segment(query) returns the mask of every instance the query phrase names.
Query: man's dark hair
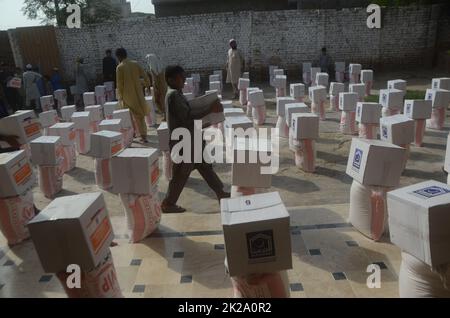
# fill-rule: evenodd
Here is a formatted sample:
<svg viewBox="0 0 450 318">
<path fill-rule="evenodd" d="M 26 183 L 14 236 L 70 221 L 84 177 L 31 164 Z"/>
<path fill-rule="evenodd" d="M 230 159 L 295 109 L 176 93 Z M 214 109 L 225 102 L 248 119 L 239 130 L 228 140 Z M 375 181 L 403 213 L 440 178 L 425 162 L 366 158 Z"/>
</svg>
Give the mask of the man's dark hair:
<svg viewBox="0 0 450 318">
<path fill-rule="evenodd" d="M 115 53 L 116 55 L 116 57 L 123 59 L 127 58 L 127 51 L 123 48 L 118 48 Z"/>
<path fill-rule="evenodd" d="M 185 72 L 183 68 L 181 66 L 177 65 L 170 65 L 166 67 L 165 74 L 166 82 L 169 83 L 169 80 L 174 79 L 177 75 L 184 74 Z"/>
<path fill-rule="evenodd" d="M 112 50 L 111 49 L 107 49 L 106 52 L 107 56 L 109 54 L 112 54 Z"/>
</svg>

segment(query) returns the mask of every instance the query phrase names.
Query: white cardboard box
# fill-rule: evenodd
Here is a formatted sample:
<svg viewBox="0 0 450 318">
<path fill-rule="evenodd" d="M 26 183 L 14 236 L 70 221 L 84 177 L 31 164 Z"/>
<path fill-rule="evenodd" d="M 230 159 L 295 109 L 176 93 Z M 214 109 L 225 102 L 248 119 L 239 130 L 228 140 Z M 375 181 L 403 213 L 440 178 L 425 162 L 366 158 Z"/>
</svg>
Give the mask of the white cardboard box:
<svg viewBox="0 0 450 318">
<path fill-rule="evenodd" d="M 56 110 L 51 110 L 49 111 L 40 113 L 39 116 L 39 118 L 41 125 L 43 128 L 47 128 L 59 122 L 59 118 Z"/>
<path fill-rule="evenodd" d="M 373 82 L 373 70 L 361 70 L 361 82 L 364 83 Z"/>
<path fill-rule="evenodd" d="M 66 100 L 67 98 L 67 93 L 66 89 L 59 89 L 54 91 L 54 98 L 57 100 Z"/>
<path fill-rule="evenodd" d="M 103 105 L 103 109 L 105 118 L 109 118 L 113 116 L 114 111 L 118 110 L 118 102 L 107 102 Z"/>
<path fill-rule="evenodd" d="M 345 62 L 335 62 L 335 71 L 338 72 L 345 72 L 346 64 Z"/>
<path fill-rule="evenodd" d="M 432 88 L 435 89 L 439 89 L 450 90 L 450 78 L 434 78 L 432 81 Z"/>
<path fill-rule="evenodd" d="M 407 83 L 405 80 L 399 79 L 395 79 L 397 80 L 392 80 L 388 81 L 387 86 L 388 89 L 397 89 L 402 91 L 406 91 L 407 87 Z"/>
<path fill-rule="evenodd" d="M 330 92 L 329 90 L 330 95 L 334 96 L 338 96 L 341 93 L 345 92 L 345 85 L 344 83 L 332 82 L 330 85 Z"/>
<path fill-rule="evenodd" d="M 238 85 L 238 89 L 241 90 L 249 88 L 250 84 L 250 80 L 249 79 L 241 78 L 240 77 Z"/>
<path fill-rule="evenodd" d="M 121 132 L 124 127 L 122 125 L 122 120 L 120 119 L 112 119 L 110 120 L 104 120 L 100 122 L 99 127 L 99 131 L 104 131 L 102 130 L 117 132 Z"/>
<path fill-rule="evenodd" d="M 39 120 L 35 115 L 34 111 L 20 111 L 12 115 L 0 119 L 0 134 L 5 135 L 13 135 L 18 137 L 18 142 L 23 145 L 41 136 L 41 125 Z"/>
<path fill-rule="evenodd" d="M 285 117 L 285 114 L 286 104 L 292 103 L 296 103 L 296 102 L 295 98 L 291 97 L 278 97 L 277 99 L 276 97 L 277 103 L 277 107 L 276 105 L 277 112 L 277 116 L 284 117 Z"/>
<path fill-rule="evenodd" d="M 432 107 L 435 108 L 447 108 L 450 103 L 450 91 L 441 89 L 427 89 L 425 99 L 427 100 L 431 100 L 432 102 Z"/>
<path fill-rule="evenodd" d="M 292 121 L 290 126 L 293 133 L 295 139 L 299 140 L 306 139 L 319 139 L 319 116 L 309 113 L 296 113 L 292 115 Z"/>
<path fill-rule="evenodd" d="M 399 185 L 400 177 L 403 171 L 405 154 L 406 150 L 393 144 L 378 140 L 370 140 L 355 138 L 352 141 L 346 172 L 348 175 L 361 184 L 369 186 L 396 187 Z"/>
<path fill-rule="evenodd" d="M 321 68 L 319 67 L 311 67 L 311 77 L 312 85 L 316 85 L 316 78 L 317 74 L 321 72 Z"/>
<path fill-rule="evenodd" d="M 54 104 L 55 104 L 54 100 L 54 96 L 53 95 L 50 95 L 46 96 L 42 96 L 40 97 L 41 109 L 44 111 L 46 111 L 54 109 Z"/>
<path fill-rule="evenodd" d="M 122 110 L 118 110 L 114 111 L 113 115 L 113 119 L 121 119 L 122 121 L 122 127 L 125 128 L 131 128 L 133 127 L 132 123 L 131 116 L 129 109 L 120 109 Z"/>
<path fill-rule="evenodd" d="M 104 130 L 90 135 L 90 140 L 91 144 L 90 151 L 89 155 L 95 158 L 105 159 L 109 159 L 121 151 L 123 147 L 122 144 L 122 133 Z"/>
<path fill-rule="evenodd" d="M 404 99 L 404 91 L 396 89 L 381 89 L 380 92 L 379 99 L 379 103 L 384 107 L 392 109 L 401 109 L 404 103 L 403 101 Z"/>
<path fill-rule="evenodd" d="M 76 112 L 76 107 L 75 105 L 71 105 L 69 106 L 65 106 L 61 108 L 61 116 L 64 121 L 69 122 L 71 121 L 71 118 L 74 112 Z"/>
<path fill-rule="evenodd" d="M 90 126 L 93 121 L 92 113 L 88 112 L 75 112 L 72 116 L 72 121 L 75 125 L 75 129 L 87 130 L 90 129 Z"/>
<path fill-rule="evenodd" d="M 157 149 L 149 148 L 128 148 L 113 157 L 112 162 L 112 170 L 113 192 L 118 193 L 143 194 L 149 194 L 157 184 L 159 177 L 159 166 L 158 162 L 159 156 L 159 152 Z"/>
<path fill-rule="evenodd" d="M 83 272 L 91 270 L 98 266 L 110 252 L 110 245 L 114 238 L 113 230 L 102 193 L 87 193 L 79 195 L 69 196 L 55 199 L 37 216 L 29 222 L 28 227 L 37 253 L 45 273 L 51 273 L 66 272 L 68 265 L 77 264 Z"/>
<path fill-rule="evenodd" d="M 242 76 L 242 77 L 246 79 L 250 79 L 250 73 L 248 72 L 244 72 Z"/>
<path fill-rule="evenodd" d="M 399 247 L 404 251 L 419 259 L 432 267 L 450 263 L 450 186 L 436 181 L 426 181 L 414 185 L 388 192 L 389 230 L 392 243 Z"/>
<path fill-rule="evenodd" d="M 353 93 L 357 93 L 358 95 L 359 100 L 362 101 L 364 100 L 366 91 L 366 87 L 365 84 L 350 84 L 349 87 L 349 92 Z"/>
<path fill-rule="evenodd" d="M 257 87 L 251 87 L 247 89 L 247 100 L 249 100 L 249 96 L 251 92 L 261 90 Z"/>
<path fill-rule="evenodd" d="M 83 94 L 83 98 L 84 106 L 91 106 L 96 104 L 96 101 L 95 92 L 87 92 Z"/>
<path fill-rule="evenodd" d="M 75 129 L 75 125 L 72 123 L 58 123 L 48 128 L 50 129 L 48 130 L 49 136 L 59 136 L 61 139 L 61 144 L 64 146 L 71 146 L 74 144 L 76 136 Z"/>
<path fill-rule="evenodd" d="M 253 107 L 259 106 L 263 106 L 265 105 L 265 101 L 264 94 L 262 90 L 256 90 L 258 91 L 253 91 L 250 93 L 249 94 L 249 101 Z"/>
<path fill-rule="evenodd" d="M 308 106 L 304 103 L 289 103 L 285 105 L 285 116 L 287 125 L 290 127 L 292 123 L 292 120 L 293 114 L 300 113 L 310 113 L 310 110 Z"/>
<path fill-rule="evenodd" d="M 3 198 L 19 196 L 23 194 L 34 186 L 36 181 L 36 177 L 33 173 L 33 169 L 26 154 L 23 150 L 12 152 L 0 153 L 0 197 Z"/>
<path fill-rule="evenodd" d="M 102 121 L 104 119 L 103 112 L 103 107 L 100 105 L 92 105 L 94 106 L 89 106 L 85 107 L 85 111 L 90 112 L 92 117 L 92 120 L 96 122 Z"/>
<path fill-rule="evenodd" d="M 157 132 L 159 143 L 159 147 L 160 151 L 169 151 L 170 149 L 170 144 L 169 146 L 170 140 L 170 133 L 169 129 L 168 124 L 167 122 L 161 122 L 160 126 L 158 127 Z"/>
<path fill-rule="evenodd" d="M 340 93 L 339 96 L 339 109 L 343 111 L 352 112 L 356 111 L 358 100 L 359 97 L 357 93 Z"/>
<path fill-rule="evenodd" d="M 384 117 L 380 119 L 380 139 L 387 142 L 397 145 L 401 146 L 408 145 L 414 141 L 415 133 L 415 121 L 409 118 L 404 115 L 393 115 L 395 116 Z"/>
<path fill-rule="evenodd" d="M 209 76 L 209 81 L 210 83 L 215 82 L 221 82 L 221 78 L 220 75 L 216 74 L 212 75 Z"/>
<path fill-rule="evenodd" d="M 241 108 L 225 108 L 224 111 L 225 118 L 230 117 L 240 117 L 245 116 L 245 113 L 243 109 Z"/>
<path fill-rule="evenodd" d="M 231 108 L 233 108 L 233 101 L 229 100 L 222 100 L 221 103 L 224 109 Z"/>
<path fill-rule="evenodd" d="M 306 62 L 302 64 L 302 68 L 304 74 L 305 73 L 311 72 L 312 64 L 311 62 Z"/>
<path fill-rule="evenodd" d="M 249 128 L 254 128 L 253 123 L 248 117 L 244 116 L 231 116 L 226 118 L 225 123 L 225 128 L 236 129 L 240 128 L 244 129 L 244 131 L 248 129 Z"/>
<path fill-rule="evenodd" d="M 404 113 L 408 118 L 415 119 L 427 119 L 431 118 L 432 108 L 432 101 L 426 100 L 405 100 L 404 109 Z"/>
<path fill-rule="evenodd" d="M 350 64 L 349 67 L 349 73 L 352 74 L 360 74 L 362 70 L 362 65 L 360 64 Z"/>
<path fill-rule="evenodd" d="M 314 103 L 321 103 L 325 101 L 326 101 L 327 95 L 327 90 L 325 86 L 313 86 L 309 88 L 309 96 L 310 100 Z"/>
<path fill-rule="evenodd" d="M 278 272 L 284 270 L 292 269 L 292 256 L 290 226 L 290 216 L 279 195 L 275 192 L 221 200 L 221 215 L 224 234 L 227 263 L 230 276 L 234 277 L 252 274 Z"/>
<path fill-rule="evenodd" d="M 274 81 L 274 87 L 279 88 L 285 88 L 287 84 L 287 76 L 285 75 L 276 75 Z"/>
<path fill-rule="evenodd" d="M 196 98 L 189 102 L 191 108 L 196 109 L 202 109 L 211 108 L 212 104 L 220 100 L 218 95 L 214 92 L 215 93 L 206 94 L 197 98 Z M 202 118 L 203 126 L 206 127 L 223 122 L 225 121 L 225 117 L 222 111 L 221 113 L 210 113 Z"/>
<path fill-rule="evenodd" d="M 363 102 L 359 102 L 358 104 L 357 102 L 356 117 L 356 121 L 363 124 L 379 124 L 382 113 L 382 109 L 381 105 L 377 103 Z"/>
<path fill-rule="evenodd" d="M 60 136 L 43 136 L 34 140 L 30 143 L 32 158 L 33 163 L 39 166 L 56 166 L 60 164 L 60 160 L 63 154 L 63 147 Z"/>
<path fill-rule="evenodd" d="M 99 97 L 104 97 L 106 94 L 106 86 L 102 85 L 97 85 L 99 86 L 95 86 L 95 95 Z"/>
<path fill-rule="evenodd" d="M 321 72 L 316 74 L 316 83 L 319 87 L 320 86 L 328 87 L 329 83 L 329 75 L 326 73 Z"/>
<path fill-rule="evenodd" d="M 218 90 L 216 91 L 221 92 L 222 88 L 222 86 L 221 82 L 217 81 L 213 82 L 210 82 L 210 87 L 209 85 L 210 90 Z"/>
<path fill-rule="evenodd" d="M 302 98 L 305 96 L 305 85 L 301 83 L 290 84 L 290 97 L 295 98 L 293 99 Z"/>
</svg>

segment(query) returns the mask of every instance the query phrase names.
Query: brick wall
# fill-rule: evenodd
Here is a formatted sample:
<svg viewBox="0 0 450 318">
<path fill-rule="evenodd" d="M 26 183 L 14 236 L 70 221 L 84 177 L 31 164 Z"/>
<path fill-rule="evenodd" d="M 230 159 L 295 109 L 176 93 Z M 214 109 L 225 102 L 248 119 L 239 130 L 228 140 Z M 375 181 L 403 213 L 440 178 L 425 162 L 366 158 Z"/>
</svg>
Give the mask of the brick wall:
<svg viewBox="0 0 450 318">
<path fill-rule="evenodd" d="M 93 80 L 101 73 L 101 62 L 105 49 L 123 46 L 129 51 L 130 57 L 144 63 L 146 54 L 155 53 L 163 57 L 166 63 L 179 63 L 189 70 L 206 72 L 224 67 L 229 38 L 236 38 L 252 72 L 252 76 L 261 79 L 265 78 L 268 64 L 274 63 L 289 70 L 289 75 L 297 77 L 302 62 L 316 60 L 322 46 L 326 46 L 333 59 L 362 63 L 364 67 L 383 68 L 409 68 L 415 66 L 431 66 L 437 38 L 439 7 L 413 7 L 383 9 L 382 30 L 368 29 L 366 25 L 367 14 L 365 9 L 277 11 L 225 13 L 159 18 L 139 18 L 121 21 L 115 24 L 90 26 L 79 30 L 60 28 L 55 30 L 65 74 L 72 75 L 76 57 L 83 56 L 89 65 L 89 74 Z"/>
</svg>

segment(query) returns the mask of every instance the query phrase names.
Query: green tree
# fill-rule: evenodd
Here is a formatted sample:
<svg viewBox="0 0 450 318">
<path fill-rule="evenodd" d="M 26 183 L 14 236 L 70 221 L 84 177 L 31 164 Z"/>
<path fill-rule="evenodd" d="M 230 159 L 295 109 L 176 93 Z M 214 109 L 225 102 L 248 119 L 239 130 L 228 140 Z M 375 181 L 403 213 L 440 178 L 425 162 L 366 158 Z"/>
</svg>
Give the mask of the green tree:
<svg viewBox="0 0 450 318">
<path fill-rule="evenodd" d="M 58 26 L 65 26 L 68 15 L 66 8 L 72 4 L 76 4 L 80 6 L 81 10 L 81 19 L 83 24 L 90 24 L 99 23 L 116 20 L 120 18 L 120 9 L 111 4 L 111 1 L 107 0 L 25 0 L 22 10 L 27 17 L 31 19 L 40 19 L 43 24 L 56 24 Z"/>
</svg>

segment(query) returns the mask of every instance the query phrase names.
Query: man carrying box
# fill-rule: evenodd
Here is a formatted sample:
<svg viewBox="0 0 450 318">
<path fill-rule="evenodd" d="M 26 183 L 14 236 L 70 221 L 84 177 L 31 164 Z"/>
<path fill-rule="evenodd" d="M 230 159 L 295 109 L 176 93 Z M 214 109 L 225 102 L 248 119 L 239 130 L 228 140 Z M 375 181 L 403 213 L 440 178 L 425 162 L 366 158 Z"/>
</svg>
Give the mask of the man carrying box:
<svg viewBox="0 0 450 318">
<path fill-rule="evenodd" d="M 223 112 L 223 107 L 218 100 L 205 109 L 195 108 L 191 107 L 182 92 L 186 78 L 184 70 L 181 66 L 168 66 L 166 69 L 166 80 L 169 87 L 166 98 L 166 113 L 170 134 L 178 128 L 183 128 L 188 129 L 191 135 L 191 151 L 192 155 L 189 162 L 174 163 L 173 168 L 173 176 L 170 182 L 166 196 L 161 206 L 163 213 L 182 213 L 187 210 L 176 205 L 180 195 L 192 171 L 197 170 L 216 194 L 218 199 L 229 198 L 230 194 L 224 191 L 223 184 L 213 169 L 212 165 L 206 163 L 202 158 L 202 163 L 194 163 L 193 157 L 195 145 L 194 144 L 194 121 L 199 120 L 211 113 L 218 113 Z M 178 142 L 174 140 L 169 141 L 171 151 Z M 201 149 L 205 147 L 204 141 Z"/>
</svg>

